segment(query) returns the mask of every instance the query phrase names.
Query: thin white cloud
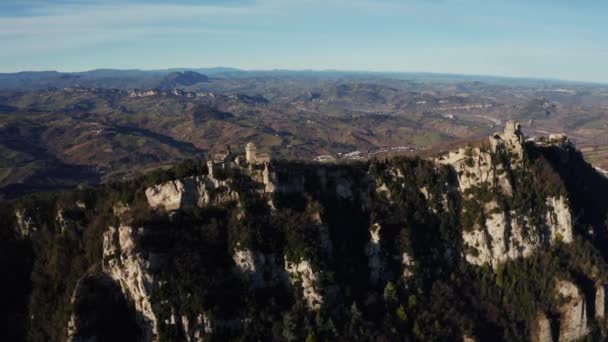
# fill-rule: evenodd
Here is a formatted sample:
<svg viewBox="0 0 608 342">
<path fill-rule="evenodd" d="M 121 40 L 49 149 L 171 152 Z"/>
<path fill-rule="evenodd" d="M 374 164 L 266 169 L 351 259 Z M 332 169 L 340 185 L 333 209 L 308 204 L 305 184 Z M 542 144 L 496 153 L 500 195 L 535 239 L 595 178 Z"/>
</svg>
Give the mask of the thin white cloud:
<svg viewBox="0 0 608 342">
<path fill-rule="evenodd" d="M 6 18 L 0 19 L 0 30 L 10 32 L 17 32 L 35 29 L 52 29 L 56 27 L 72 27 L 76 28 L 97 25 L 107 25 L 134 26 L 149 23 L 174 23 L 180 20 L 209 19 L 221 17 L 246 16 L 261 14 L 259 8 L 203 6 L 159 5 L 121 5 L 76 6 L 72 5 L 56 9 L 48 10 L 33 16 Z"/>
<path fill-rule="evenodd" d="M 266 10 L 256 6 L 185 5 L 107 4 L 85 5 L 72 3 L 56 7 L 50 6 L 41 6 L 34 15 L 5 18 L 0 18 L 0 40 L 4 47 L 0 52 L 2 56 L 14 56 L 34 52 L 54 51 L 83 46 L 93 46 L 98 43 L 103 43 L 172 35 L 203 35 L 210 36 L 245 35 L 249 31 L 230 24 L 242 23 L 244 18 L 250 18 L 266 13 Z"/>
</svg>

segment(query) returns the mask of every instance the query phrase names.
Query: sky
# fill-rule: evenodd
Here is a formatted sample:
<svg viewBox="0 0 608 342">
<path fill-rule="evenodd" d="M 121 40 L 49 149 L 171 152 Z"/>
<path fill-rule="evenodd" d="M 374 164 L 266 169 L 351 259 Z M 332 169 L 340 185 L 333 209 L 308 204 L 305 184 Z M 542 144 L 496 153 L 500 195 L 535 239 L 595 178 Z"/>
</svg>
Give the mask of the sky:
<svg viewBox="0 0 608 342">
<path fill-rule="evenodd" d="M 83 71 L 99 68 L 140 69 L 192 68 L 225 66 L 246 69 L 292 69 L 424 72 L 547 78 L 608 83 L 608 1 L 602 0 L 273 0 L 179 0 L 173 1 L 113 0 L 0 0 L 0 73 L 33 70 Z"/>
</svg>

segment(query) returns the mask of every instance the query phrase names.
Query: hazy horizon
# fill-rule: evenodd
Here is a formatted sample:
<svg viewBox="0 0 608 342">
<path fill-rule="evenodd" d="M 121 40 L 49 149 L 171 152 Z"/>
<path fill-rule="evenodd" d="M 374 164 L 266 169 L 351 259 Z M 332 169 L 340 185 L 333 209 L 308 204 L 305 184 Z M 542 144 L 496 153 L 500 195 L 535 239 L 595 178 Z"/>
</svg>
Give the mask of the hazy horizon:
<svg viewBox="0 0 608 342">
<path fill-rule="evenodd" d="M 0 72 L 53 70 L 72 72 L 100 69 L 130 69 L 149 70 L 170 69 L 186 65 L 207 68 L 226 65 L 245 70 L 325 70 L 355 72 L 428 73 L 564 80 L 583 82 L 608 83 L 608 69 L 605 65 L 608 49 L 604 43 L 608 28 L 602 14 L 608 10 L 608 4 L 584 0 L 574 4 L 563 0 L 510 1 L 450 0 L 369 1 L 319 0 L 255 0 L 203 1 L 181 0 L 167 4 L 157 0 L 102 1 L 98 0 L 8 0 L 0 4 Z"/>
<path fill-rule="evenodd" d="M 363 76 L 367 75 L 381 77 L 416 75 L 425 75 L 437 77 L 445 77 L 466 78 L 473 79 L 477 78 L 500 79 L 507 81 L 511 79 L 514 80 L 564 83 L 598 85 L 608 85 L 608 82 L 588 81 L 583 80 L 548 77 L 513 76 L 505 75 L 483 74 L 458 73 L 426 71 L 405 71 L 383 70 L 374 71 L 370 70 L 327 69 L 287 69 L 281 68 L 259 69 L 248 69 L 231 66 L 187 67 L 171 66 L 173 67 L 153 69 L 129 68 L 102 68 L 75 70 L 56 70 L 50 69 L 28 70 L 22 70 L 7 72 L 0 71 L 0 74 L 38 73 L 51 72 L 74 74 L 101 71 L 106 71 L 127 72 L 131 71 L 142 72 L 162 72 L 185 71 L 195 71 L 203 74 L 207 70 L 212 71 L 211 76 L 214 74 L 221 74 L 225 72 L 260 73 L 317 73 L 321 74 L 325 73 L 329 74 L 333 73 L 342 74 L 346 76 L 353 76 L 358 75 Z"/>
</svg>

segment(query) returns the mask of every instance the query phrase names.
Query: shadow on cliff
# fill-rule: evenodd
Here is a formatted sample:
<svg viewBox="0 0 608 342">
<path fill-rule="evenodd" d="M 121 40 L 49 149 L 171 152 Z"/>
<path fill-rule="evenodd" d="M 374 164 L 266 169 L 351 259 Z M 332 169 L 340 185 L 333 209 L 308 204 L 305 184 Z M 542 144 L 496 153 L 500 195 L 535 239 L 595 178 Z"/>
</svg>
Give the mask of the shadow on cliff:
<svg viewBox="0 0 608 342">
<path fill-rule="evenodd" d="M 83 276 L 79 281 L 73 299 L 73 315 L 68 330 L 68 335 L 76 340 L 114 341 L 138 341 L 142 334 L 137 325 L 135 312 L 122 293 L 118 284 L 106 275 L 101 273 Z"/>
<path fill-rule="evenodd" d="M 598 243 L 602 246 L 608 246 L 608 235 L 606 231 L 606 221 L 608 210 L 608 201 L 599 200 L 608 192 L 608 179 L 597 171 L 588 163 L 584 159 L 581 153 L 572 146 L 567 147 L 550 146 L 548 147 L 528 148 L 531 157 L 535 158 L 542 157 L 546 159 L 561 178 L 567 191 L 575 225 L 575 230 L 579 229 L 577 233 L 584 235 L 590 234 L 588 228 L 592 228 L 592 233 Z M 604 257 L 608 256 L 608 250 L 602 248 Z"/>
</svg>

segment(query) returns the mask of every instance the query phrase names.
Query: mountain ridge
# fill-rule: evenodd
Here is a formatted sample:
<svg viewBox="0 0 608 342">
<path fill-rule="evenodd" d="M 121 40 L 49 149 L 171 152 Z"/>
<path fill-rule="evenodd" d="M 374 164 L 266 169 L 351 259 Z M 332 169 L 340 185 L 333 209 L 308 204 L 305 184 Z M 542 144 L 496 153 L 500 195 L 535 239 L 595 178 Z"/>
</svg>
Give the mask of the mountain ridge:
<svg viewBox="0 0 608 342">
<path fill-rule="evenodd" d="M 59 82 L 67 80 L 81 80 L 94 83 L 95 79 L 132 79 L 137 77 L 150 80 L 156 80 L 174 73 L 193 72 L 223 78 L 274 77 L 305 77 L 330 78 L 367 78 L 372 77 L 388 79 L 447 82 L 459 82 L 468 81 L 502 85 L 513 84 L 525 86 L 574 85 L 607 86 L 607 82 L 596 82 L 553 79 L 552 78 L 484 75 L 476 75 L 452 73 L 412 72 L 373 71 L 341 70 L 316 70 L 312 69 L 302 70 L 280 69 L 258 70 L 250 70 L 226 67 L 213 67 L 209 68 L 173 68 L 152 70 L 136 69 L 114 69 L 108 68 L 71 72 L 65 72 L 53 70 L 45 71 L 25 71 L 0 73 L 0 88 L 9 89 L 13 88 L 28 89 L 28 84 L 17 85 L 19 81 L 18 76 L 28 76 L 30 82 L 46 82 L 38 86 L 31 84 L 37 89 L 52 86 L 58 87 L 73 86 L 74 84 Z M 135 83 L 130 84 L 140 84 L 139 86 L 128 86 L 121 89 L 146 88 L 140 83 Z M 109 88 L 118 88 L 115 84 L 121 84 L 121 81 L 116 83 L 109 83 Z M 45 81 L 44 77 L 51 77 Z"/>
<path fill-rule="evenodd" d="M 31 339 L 74 340 L 100 335 L 113 321 L 97 298 L 124 298 L 110 304 L 131 321 L 112 336 L 116 340 L 135 334 L 139 340 L 201 340 L 205 338 L 235 339 L 241 337 L 283 340 L 313 338 L 321 340 L 406 337 L 413 340 L 476 339 L 511 340 L 605 336 L 603 295 L 608 276 L 604 253 L 606 201 L 597 201 L 608 189 L 608 179 L 597 173 L 563 135 L 525 142 L 516 123 L 509 123 L 505 132 L 498 132 L 483 143 L 429 159 L 400 157 L 347 164 L 325 164 L 267 160 L 249 152 L 244 156 L 227 152 L 207 161 L 191 161 L 126 182 L 105 184 L 101 188 L 21 198 L 2 206 L 3 244 L 17 249 L 0 249 L 30 255 L 8 269 L 25 267 L 36 272 L 25 299 L 34 313 L 62 311 L 51 322 L 36 314 L 27 324 Z M 57 269 L 50 261 L 59 256 L 73 267 Z M 47 293 L 44 289 L 57 282 L 57 292 Z M 90 311 L 86 303 L 94 303 L 100 310 Z M 472 234 L 487 235 L 485 239 L 471 239 Z"/>
</svg>

